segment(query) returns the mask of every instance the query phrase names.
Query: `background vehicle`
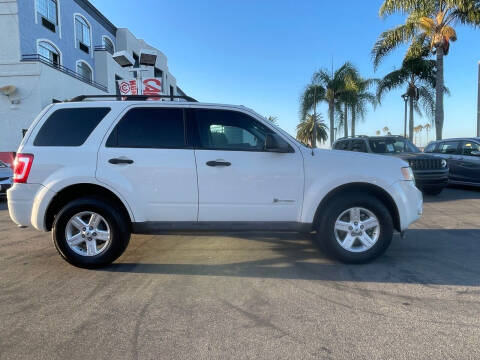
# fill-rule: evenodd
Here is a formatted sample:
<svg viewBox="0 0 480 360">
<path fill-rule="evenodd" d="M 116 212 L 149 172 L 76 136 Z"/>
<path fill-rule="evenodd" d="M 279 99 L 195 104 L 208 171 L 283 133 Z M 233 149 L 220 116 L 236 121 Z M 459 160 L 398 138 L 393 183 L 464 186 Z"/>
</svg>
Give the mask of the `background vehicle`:
<svg viewBox="0 0 480 360">
<path fill-rule="evenodd" d="M 220 105 L 176 101 L 138 101 L 149 97 L 135 96 L 126 98 L 134 101 L 82 101 L 85 97 L 69 102 L 51 105 L 40 114 L 29 129 L 18 151 L 15 170 L 14 185 L 8 192 L 9 215 L 19 226 L 31 226 L 44 231 L 51 231 L 57 249 L 64 259 L 77 266 L 90 268 L 109 264 L 121 255 L 128 243 L 131 233 L 154 233 L 177 230 L 270 230 L 316 232 L 314 238 L 332 256 L 344 262 L 357 263 L 368 261 L 382 254 L 391 243 L 393 230 L 403 231 L 421 215 L 423 198 L 413 182 L 413 173 L 407 163 L 399 159 L 369 154 L 352 154 L 327 150 L 309 149 L 253 111 L 242 106 Z M 369 169 L 372 163 L 379 164 L 375 173 Z"/>
<path fill-rule="evenodd" d="M 6 193 L 7 189 L 8 189 L 12 186 L 13 180 L 13 173 L 12 169 L 8 166 L 4 162 L 0 161 L 0 196 L 4 196 Z"/>
<path fill-rule="evenodd" d="M 376 136 L 374 137 L 360 136 L 349 138 L 343 138 L 336 141 L 333 145 L 333 149 L 373 153 L 394 156 L 398 157 L 408 162 L 414 173 L 416 185 L 422 192 L 431 195 L 438 195 L 448 183 L 449 175 L 448 163 L 444 159 L 424 154 L 411 142 L 403 137 L 390 135 L 388 136 Z M 371 164 L 371 169 L 377 169 L 376 164 Z"/>
<path fill-rule="evenodd" d="M 448 139 L 432 142 L 425 148 L 424 152 L 443 157 L 447 159 L 450 170 L 450 177 L 449 182 L 453 184 L 457 184 L 475 186 L 480 186 L 480 138 L 456 138 L 454 139 Z"/>
</svg>

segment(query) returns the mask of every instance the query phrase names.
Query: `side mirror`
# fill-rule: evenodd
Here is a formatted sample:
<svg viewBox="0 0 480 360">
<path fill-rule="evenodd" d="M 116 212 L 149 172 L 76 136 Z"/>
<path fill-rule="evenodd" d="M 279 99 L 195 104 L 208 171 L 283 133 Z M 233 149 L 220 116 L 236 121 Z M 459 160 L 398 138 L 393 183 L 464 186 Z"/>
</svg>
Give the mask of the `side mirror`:
<svg viewBox="0 0 480 360">
<path fill-rule="evenodd" d="M 264 149 L 268 152 L 287 153 L 293 152 L 293 150 L 291 146 L 282 138 L 279 135 L 275 134 L 267 134 L 266 136 Z"/>
<path fill-rule="evenodd" d="M 472 151 L 471 154 L 473 156 L 480 157 L 480 151 Z"/>
</svg>

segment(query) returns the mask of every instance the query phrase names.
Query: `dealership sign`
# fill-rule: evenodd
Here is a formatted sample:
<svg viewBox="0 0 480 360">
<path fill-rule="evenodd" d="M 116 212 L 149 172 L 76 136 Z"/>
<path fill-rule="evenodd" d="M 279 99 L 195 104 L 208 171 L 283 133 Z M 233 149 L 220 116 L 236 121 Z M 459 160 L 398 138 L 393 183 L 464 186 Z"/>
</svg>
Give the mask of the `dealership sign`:
<svg viewBox="0 0 480 360">
<path fill-rule="evenodd" d="M 141 94 L 146 95 L 161 95 L 163 90 L 161 78 L 145 78 L 141 82 L 137 79 L 125 80 L 117 80 L 117 82 L 121 95 L 137 95 Z"/>
</svg>

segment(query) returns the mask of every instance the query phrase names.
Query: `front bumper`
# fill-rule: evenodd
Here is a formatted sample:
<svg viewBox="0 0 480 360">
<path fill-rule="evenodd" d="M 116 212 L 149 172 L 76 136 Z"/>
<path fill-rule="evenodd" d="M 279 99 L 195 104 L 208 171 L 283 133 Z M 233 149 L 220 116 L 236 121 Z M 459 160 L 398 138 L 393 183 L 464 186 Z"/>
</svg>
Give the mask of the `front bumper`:
<svg viewBox="0 0 480 360">
<path fill-rule="evenodd" d="M 13 183 L 12 178 L 9 178 L 9 179 L 1 181 L 0 182 L 0 194 L 6 194 L 6 191 L 11 187 Z"/>
<path fill-rule="evenodd" d="M 449 170 L 447 167 L 446 169 L 436 170 L 423 170 L 415 171 L 414 169 L 414 174 L 415 180 L 417 187 L 421 188 L 428 187 L 437 187 L 439 188 L 447 186 L 449 181 Z"/>
<path fill-rule="evenodd" d="M 397 206 L 400 222 L 400 231 L 406 230 L 409 226 L 420 218 L 423 213 L 423 196 L 421 192 L 412 181 L 406 181 L 400 180 L 393 184 L 390 189 L 390 192 Z"/>
</svg>

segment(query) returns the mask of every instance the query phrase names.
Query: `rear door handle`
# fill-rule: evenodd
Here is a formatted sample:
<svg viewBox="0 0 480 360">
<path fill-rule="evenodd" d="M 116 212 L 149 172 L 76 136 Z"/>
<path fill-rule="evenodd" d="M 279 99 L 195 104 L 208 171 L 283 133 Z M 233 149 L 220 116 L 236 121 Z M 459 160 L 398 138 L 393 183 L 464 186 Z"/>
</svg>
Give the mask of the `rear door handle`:
<svg viewBox="0 0 480 360">
<path fill-rule="evenodd" d="M 130 164 L 134 163 L 134 161 L 130 159 L 122 158 L 113 158 L 108 160 L 109 162 L 109 163 L 117 165 L 118 164 Z"/>
<path fill-rule="evenodd" d="M 205 164 L 208 166 L 214 167 L 219 166 L 227 166 L 227 167 L 231 165 L 231 163 L 226 161 L 209 161 Z"/>
</svg>

